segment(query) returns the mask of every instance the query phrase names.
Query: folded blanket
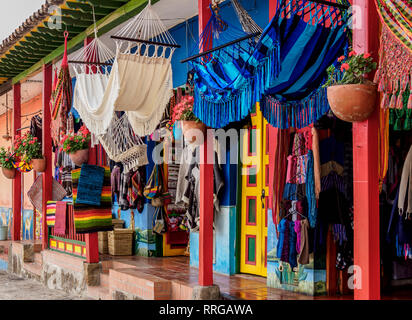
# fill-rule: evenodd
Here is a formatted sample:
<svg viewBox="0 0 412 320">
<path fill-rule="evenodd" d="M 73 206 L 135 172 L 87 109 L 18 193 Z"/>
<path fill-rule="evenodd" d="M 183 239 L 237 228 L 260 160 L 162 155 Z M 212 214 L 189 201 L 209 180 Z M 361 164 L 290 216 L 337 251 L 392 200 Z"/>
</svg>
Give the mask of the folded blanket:
<svg viewBox="0 0 412 320">
<path fill-rule="evenodd" d="M 103 184 L 105 169 L 101 167 L 93 165 L 83 164 L 81 170 L 80 178 L 79 178 L 76 203 L 83 204 L 87 204 L 91 205 L 100 206 L 101 202 L 101 196 Z"/>
<path fill-rule="evenodd" d="M 96 206 L 79 203 L 77 202 L 78 184 L 81 173 L 81 169 L 76 169 L 72 171 L 73 195 L 74 221 L 77 234 L 113 230 L 112 221 L 112 213 L 111 209 L 112 203 L 111 196 L 110 171 L 110 167 L 104 167 L 104 176 L 103 185 L 101 193 L 101 199 L 100 206 Z"/>
<path fill-rule="evenodd" d="M 56 205 L 57 201 L 49 201 L 47 202 L 46 213 L 46 220 L 47 224 L 49 227 L 53 227 L 55 224 Z"/>
<path fill-rule="evenodd" d="M 64 235 L 66 234 L 66 224 L 67 218 L 66 220 L 67 214 L 67 202 L 60 201 L 56 203 L 55 217 L 55 221 L 54 230 L 55 234 Z"/>
</svg>

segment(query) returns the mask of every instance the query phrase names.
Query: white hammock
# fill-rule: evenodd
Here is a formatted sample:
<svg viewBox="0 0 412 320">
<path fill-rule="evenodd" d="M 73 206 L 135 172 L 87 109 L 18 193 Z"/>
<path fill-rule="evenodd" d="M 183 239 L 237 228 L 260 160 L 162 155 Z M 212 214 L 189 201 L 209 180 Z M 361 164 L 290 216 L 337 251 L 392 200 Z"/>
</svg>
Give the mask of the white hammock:
<svg viewBox="0 0 412 320">
<path fill-rule="evenodd" d="M 148 165 L 147 147 L 140 137 L 136 136 L 128 121 L 126 114 L 119 118 L 115 115 L 114 115 L 111 123 L 106 133 L 98 137 L 99 140 L 106 152 L 109 158 L 116 162 L 121 162 L 123 165 L 126 173 L 144 165 Z"/>
<path fill-rule="evenodd" d="M 95 38 L 77 54 L 73 57 L 73 61 L 70 62 L 76 75 L 76 82 L 73 100 L 73 105 L 78 112 L 82 120 L 93 135 L 98 136 L 105 133 L 111 122 L 114 112 L 114 101 L 115 97 L 110 92 L 106 91 L 110 75 L 110 64 L 113 60 L 115 55 L 97 36 L 97 32 L 95 29 Z"/>
<path fill-rule="evenodd" d="M 171 61 L 174 51 L 177 45 L 157 14 L 152 9 L 150 0 L 145 9 L 123 28 L 111 38 L 115 39 L 117 48 L 116 59 L 114 63 L 107 89 L 115 98 L 115 111 L 125 111 L 127 115 L 135 133 L 141 137 L 152 133 L 161 120 L 166 107 L 173 94 L 173 85 Z"/>
</svg>

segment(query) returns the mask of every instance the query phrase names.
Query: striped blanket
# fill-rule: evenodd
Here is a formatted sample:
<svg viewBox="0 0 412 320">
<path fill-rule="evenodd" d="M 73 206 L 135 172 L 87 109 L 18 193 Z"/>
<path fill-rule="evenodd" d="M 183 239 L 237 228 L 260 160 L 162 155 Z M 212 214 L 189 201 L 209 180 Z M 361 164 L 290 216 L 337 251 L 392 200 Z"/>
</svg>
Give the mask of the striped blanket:
<svg viewBox="0 0 412 320">
<path fill-rule="evenodd" d="M 55 225 L 55 219 L 56 207 L 57 201 L 49 201 L 47 202 L 46 217 L 47 226 L 52 227 Z"/>
<path fill-rule="evenodd" d="M 111 197 L 110 168 L 104 166 L 105 170 L 104 179 L 101 197 L 101 206 L 96 206 L 76 203 L 79 178 L 80 178 L 81 169 L 72 170 L 73 196 L 74 221 L 76 233 L 88 233 L 102 231 L 109 231 L 113 229 L 112 224 L 112 216 L 111 209 L 112 201 Z"/>
</svg>

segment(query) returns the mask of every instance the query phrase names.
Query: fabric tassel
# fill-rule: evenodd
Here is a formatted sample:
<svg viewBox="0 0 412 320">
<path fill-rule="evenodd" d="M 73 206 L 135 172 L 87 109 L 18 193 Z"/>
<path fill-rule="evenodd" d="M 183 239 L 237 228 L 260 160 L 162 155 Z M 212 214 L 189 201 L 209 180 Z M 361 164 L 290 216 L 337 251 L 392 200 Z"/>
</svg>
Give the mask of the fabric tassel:
<svg viewBox="0 0 412 320">
<path fill-rule="evenodd" d="M 396 108 L 396 94 L 393 93 L 390 99 L 389 106 L 389 108 L 394 109 Z"/>
</svg>

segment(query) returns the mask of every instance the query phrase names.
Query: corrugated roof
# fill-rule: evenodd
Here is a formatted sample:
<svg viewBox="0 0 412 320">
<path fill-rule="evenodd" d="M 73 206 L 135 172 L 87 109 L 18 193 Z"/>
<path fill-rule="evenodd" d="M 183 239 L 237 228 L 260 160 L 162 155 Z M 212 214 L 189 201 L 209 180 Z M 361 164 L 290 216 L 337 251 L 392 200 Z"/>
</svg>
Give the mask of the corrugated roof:
<svg viewBox="0 0 412 320">
<path fill-rule="evenodd" d="M 33 13 L 30 17 L 25 20 L 12 34 L 2 41 L 2 43 L 0 46 L 0 56 L 6 52 L 15 44 L 23 38 L 25 34 L 26 34 L 36 27 L 50 16 L 51 14 L 49 11 L 50 7 L 55 6 L 59 6 L 65 2 L 65 0 L 47 0 L 38 11 Z"/>
</svg>

